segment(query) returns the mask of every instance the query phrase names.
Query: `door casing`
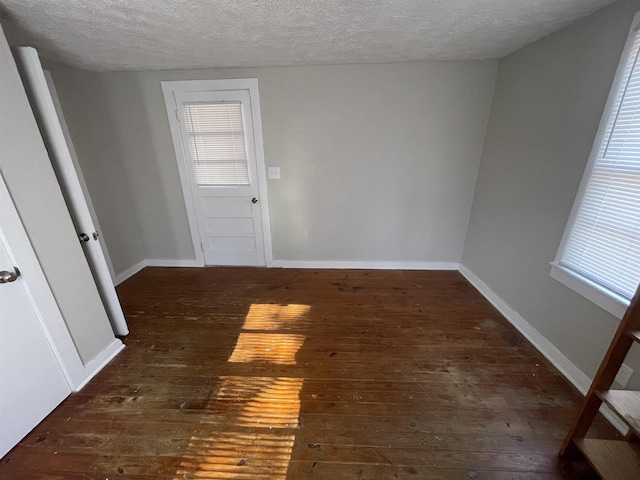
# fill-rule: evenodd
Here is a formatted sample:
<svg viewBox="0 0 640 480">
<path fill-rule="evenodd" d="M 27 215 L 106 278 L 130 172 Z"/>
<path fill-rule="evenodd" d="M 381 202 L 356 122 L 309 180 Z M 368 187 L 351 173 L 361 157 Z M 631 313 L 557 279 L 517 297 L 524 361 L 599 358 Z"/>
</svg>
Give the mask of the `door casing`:
<svg viewBox="0 0 640 480">
<path fill-rule="evenodd" d="M 240 79 L 176 81 L 163 81 L 162 86 L 182 189 L 196 261 L 199 266 L 204 266 L 206 262 L 203 253 L 197 215 L 191 191 L 191 183 L 188 168 L 190 168 L 189 159 L 185 156 L 180 125 L 178 119 L 178 104 L 175 94 L 217 91 L 225 91 L 244 90 L 249 92 L 251 113 L 253 122 L 253 126 L 258 186 L 260 193 L 262 229 L 265 262 L 267 267 L 273 267 L 273 256 L 266 175 L 258 82 L 256 78 Z"/>
</svg>

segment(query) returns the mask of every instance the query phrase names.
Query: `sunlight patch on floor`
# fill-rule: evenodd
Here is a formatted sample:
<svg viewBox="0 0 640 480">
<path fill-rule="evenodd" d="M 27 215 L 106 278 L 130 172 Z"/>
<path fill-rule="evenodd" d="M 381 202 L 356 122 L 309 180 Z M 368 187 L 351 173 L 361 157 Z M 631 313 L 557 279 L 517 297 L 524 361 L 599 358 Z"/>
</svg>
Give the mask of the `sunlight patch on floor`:
<svg viewBox="0 0 640 480">
<path fill-rule="evenodd" d="M 293 304 L 287 305 L 265 304 L 253 304 L 250 308 L 243 326 L 243 330 L 276 330 L 289 329 L 297 327 L 303 327 L 308 324 L 310 307 L 309 305 L 301 305 Z"/>
<path fill-rule="evenodd" d="M 273 432 L 268 430 L 255 433 L 225 432 L 217 432 L 214 438 L 193 438 L 192 446 L 197 447 L 197 453 L 190 459 L 188 454 L 182 464 L 183 472 L 187 478 L 232 479 L 285 479 L 288 466 L 295 439 L 295 432 Z"/>
<path fill-rule="evenodd" d="M 296 365 L 296 355 L 305 340 L 305 335 L 267 333 L 269 334 L 257 333 L 241 333 L 238 338 L 235 348 L 228 361 L 234 363 L 265 362 L 280 365 Z"/>
<path fill-rule="evenodd" d="M 285 480 L 299 422 L 300 408 L 300 395 L 304 379 L 281 376 L 276 377 L 228 376 L 221 377 L 215 393 L 210 398 L 207 410 L 219 412 L 225 417 L 220 424 L 212 428 L 209 435 L 192 437 L 185 453 L 185 459 L 177 473 L 185 478 L 230 479 L 256 479 Z M 234 349 L 227 361 L 231 364 L 264 363 L 282 366 L 296 366 L 296 356 L 305 341 L 305 335 L 275 332 L 308 325 L 310 305 L 280 305 L 254 304 L 250 308 Z"/>
</svg>

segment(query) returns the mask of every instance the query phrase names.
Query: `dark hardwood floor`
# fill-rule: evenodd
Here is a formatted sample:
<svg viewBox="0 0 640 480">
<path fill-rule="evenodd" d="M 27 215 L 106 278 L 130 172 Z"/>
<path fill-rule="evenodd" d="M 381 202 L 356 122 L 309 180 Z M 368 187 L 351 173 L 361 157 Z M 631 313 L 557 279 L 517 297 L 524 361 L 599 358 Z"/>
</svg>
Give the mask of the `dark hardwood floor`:
<svg viewBox="0 0 640 480">
<path fill-rule="evenodd" d="M 147 268 L 117 288 L 131 329 L 126 349 L 78 394 L 73 394 L 0 462 L 0 478 L 5 479 L 426 479 L 545 479 L 596 478 L 584 461 L 560 462 L 556 453 L 578 406 L 580 395 L 458 272 L 299 270 L 235 268 L 179 269 Z M 602 434 L 615 435 L 601 418 L 596 426 Z"/>
</svg>

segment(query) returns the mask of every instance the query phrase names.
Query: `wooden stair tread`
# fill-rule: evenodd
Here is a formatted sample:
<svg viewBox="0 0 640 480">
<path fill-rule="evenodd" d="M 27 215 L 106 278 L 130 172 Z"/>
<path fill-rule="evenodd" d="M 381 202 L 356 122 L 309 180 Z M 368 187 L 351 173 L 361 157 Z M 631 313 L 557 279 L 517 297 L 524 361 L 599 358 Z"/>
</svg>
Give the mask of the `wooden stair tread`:
<svg viewBox="0 0 640 480">
<path fill-rule="evenodd" d="M 636 435 L 640 435 L 640 391 L 618 390 L 609 390 L 605 391 L 597 391 L 599 397 L 623 419 Z"/>
<path fill-rule="evenodd" d="M 572 451 L 574 446 L 580 450 L 602 479 L 640 480 L 640 444 L 636 442 L 640 435 L 640 392 L 623 390 L 610 390 L 615 378 L 634 342 L 640 342 L 640 285 L 636 291 L 620 323 L 588 391 L 579 412 L 560 449 L 561 457 Z M 624 440 L 588 439 L 586 435 L 603 403 L 610 407 L 630 428 L 631 434 Z"/>
<path fill-rule="evenodd" d="M 608 440 L 585 438 L 574 440 L 575 445 L 581 450 L 585 457 L 603 480 L 638 480 L 640 477 L 640 452 L 629 442 L 618 440 Z"/>
</svg>

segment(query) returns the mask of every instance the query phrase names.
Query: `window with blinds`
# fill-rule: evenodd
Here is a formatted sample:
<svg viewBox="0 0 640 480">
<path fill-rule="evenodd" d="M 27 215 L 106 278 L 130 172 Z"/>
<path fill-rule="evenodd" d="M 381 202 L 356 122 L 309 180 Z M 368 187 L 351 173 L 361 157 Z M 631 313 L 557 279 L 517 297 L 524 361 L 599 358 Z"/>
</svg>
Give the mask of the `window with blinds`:
<svg viewBox="0 0 640 480">
<path fill-rule="evenodd" d="M 594 148 L 592 166 L 580 203 L 559 261 L 560 266 L 591 281 L 601 288 L 627 300 L 631 299 L 640 280 L 640 53 L 640 34 L 636 31 L 630 37 L 630 47 L 622 61 L 620 80 L 612 91 L 612 108 L 607 109 L 608 117 L 604 119 L 605 128 Z"/>
<path fill-rule="evenodd" d="M 193 165 L 196 184 L 200 186 L 249 186 L 249 177 L 241 103 L 236 102 L 216 103 L 192 103 L 184 104 L 184 112 L 186 120 L 186 127 Z"/>
</svg>

